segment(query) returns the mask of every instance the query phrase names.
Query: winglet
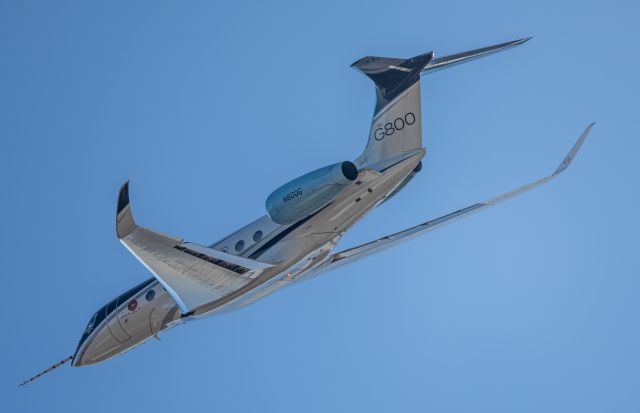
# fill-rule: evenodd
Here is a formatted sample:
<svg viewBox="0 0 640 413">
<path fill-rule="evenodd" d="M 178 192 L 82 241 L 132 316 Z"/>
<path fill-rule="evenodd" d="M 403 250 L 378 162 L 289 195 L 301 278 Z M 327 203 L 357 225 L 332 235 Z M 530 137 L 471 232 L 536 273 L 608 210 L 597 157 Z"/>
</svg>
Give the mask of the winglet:
<svg viewBox="0 0 640 413">
<path fill-rule="evenodd" d="M 127 180 L 121 187 L 119 191 L 119 193 L 117 205 L 117 214 L 119 214 L 125 207 L 129 205 L 129 180 Z"/>
<path fill-rule="evenodd" d="M 116 232 L 119 239 L 124 237 L 135 229 L 136 226 L 131 209 L 129 198 L 129 181 L 127 180 L 120 189 L 117 203 L 116 220 Z"/>
<path fill-rule="evenodd" d="M 590 123 L 580 136 L 569 152 L 565 157 L 562 162 L 555 171 L 552 176 L 556 176 L 568 168 L 571 163 L 577 154 L 582 145 L 586 139 L 595 123 L 595 122 Z"/>
</svg>

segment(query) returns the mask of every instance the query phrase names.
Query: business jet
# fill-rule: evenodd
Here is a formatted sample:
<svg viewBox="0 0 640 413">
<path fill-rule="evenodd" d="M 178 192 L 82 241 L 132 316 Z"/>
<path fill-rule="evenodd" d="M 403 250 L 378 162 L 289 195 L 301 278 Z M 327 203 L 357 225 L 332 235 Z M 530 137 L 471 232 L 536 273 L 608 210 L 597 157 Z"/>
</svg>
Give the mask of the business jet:
<svg viewBox="0 0 640 413">
<path fill-rule="evenodd" d="M 366 147 L 359 157 L 320 168 L 289 181 L 271 193 L 265 203 L 266 214 L 213 244 L 203 245 L 139 226 L 134 218 L 127 181 L 120 189 L 116 209 L 116 233 L 119 240 L 153 276 L 116 297 L 94 313 L 84 329 L 75 353 L 22 384 L 26 384 L 70 361 L 74 367 L 96 364 L 121 354 L 177 325 L 244 307 L 283 288 L 317 276 L 453 222 L 551 181 L 569 166 L 592 128 L 593 123 L 587 127 L 553 173 L 509 192 L 372 241 L 336 252 L 336 247 L 344 234 L 370 211 L 393 198 L 421 171 L 425 151 L 422 140 L 420 76 L 521 45 L 530 39 L 522 39 L 439 58 L 432 52 L 406 59 L 368 56 L 356 61 L 351 66 L 374 82 L 376 94 L 376 102 Z"/>
</svg>

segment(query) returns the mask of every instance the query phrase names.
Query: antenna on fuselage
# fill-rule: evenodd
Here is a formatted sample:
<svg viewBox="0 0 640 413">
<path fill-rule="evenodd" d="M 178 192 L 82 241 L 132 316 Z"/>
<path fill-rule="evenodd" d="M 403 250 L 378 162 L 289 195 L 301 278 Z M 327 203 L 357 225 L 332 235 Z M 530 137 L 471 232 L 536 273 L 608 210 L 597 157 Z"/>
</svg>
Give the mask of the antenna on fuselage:
<svg viewBox="0 0 640 413">
<path fill-rule="evenodd" d="M 19 386 L 23 386 L 31 382 L 32 382 L 46 374 L 52 371 L 70 361 L 73 359 L 73 356 L 68 356 L 68 357 L 60 361 L 42 372 L 31 378 L 21 383 Z"/>
</svg>

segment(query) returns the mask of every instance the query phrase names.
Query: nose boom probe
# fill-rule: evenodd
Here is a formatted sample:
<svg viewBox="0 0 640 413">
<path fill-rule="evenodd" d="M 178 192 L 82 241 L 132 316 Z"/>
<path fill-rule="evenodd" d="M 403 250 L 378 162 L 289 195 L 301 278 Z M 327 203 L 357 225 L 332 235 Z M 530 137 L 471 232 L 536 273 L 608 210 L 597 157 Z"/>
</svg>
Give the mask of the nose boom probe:
<svg viewBox="0 0 640 413">
<path fill-rule="evenodd" d="M 37 379 L 50 372 L 68 362 L 72 360 L 74 356 L 68 356 L 68 357 L 58 362 L 52 366 L 42 372 L 31 378 L 21 383 L 19 386 L 23 386 Z"/>
</svg>

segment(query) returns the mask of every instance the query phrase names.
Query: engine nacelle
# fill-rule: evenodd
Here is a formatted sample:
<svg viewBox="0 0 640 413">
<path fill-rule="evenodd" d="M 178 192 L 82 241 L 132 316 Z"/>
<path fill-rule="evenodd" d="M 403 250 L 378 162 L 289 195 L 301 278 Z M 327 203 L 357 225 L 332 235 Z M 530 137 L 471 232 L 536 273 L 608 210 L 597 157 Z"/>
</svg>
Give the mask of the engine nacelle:
<svg viewBox="0 0 640 413">
<path fill-rule="evenodd" d="M 284 184 L 269 195 L 266 201 L 266 209 L 271 219 L 278 224 L 290 224 L 308 216 L 327 205 L 358 177 L 358 170 L 352 162 L 346 161 L 324 167 L 308 173 Z"/>
</svg>

